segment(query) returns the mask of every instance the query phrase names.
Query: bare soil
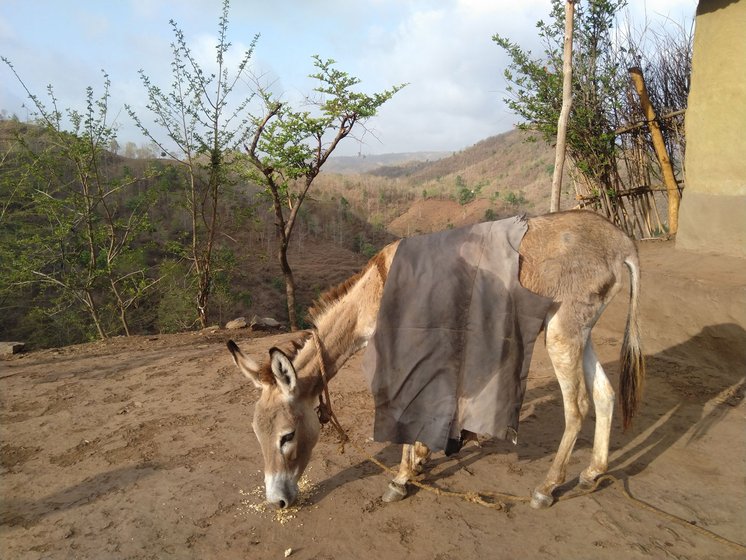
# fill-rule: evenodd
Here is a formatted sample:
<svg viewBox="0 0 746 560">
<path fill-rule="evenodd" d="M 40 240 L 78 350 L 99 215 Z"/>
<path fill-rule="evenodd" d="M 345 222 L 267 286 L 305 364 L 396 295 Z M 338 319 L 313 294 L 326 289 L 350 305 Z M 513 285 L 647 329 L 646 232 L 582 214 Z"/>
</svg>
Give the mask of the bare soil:
<svg viewBox="0 0 746 560">
<path fill-rule="evenodd" d="M 304 559 L 392 558 L 455 559 L 510 558 L 745 558 L 746 551 L 696 531 L 697 526 L 746 545 L 746 406 L 743 399 L 746 374 L 746 261 L 681 252 L 669 242 L 643 243 L 643 313 L 648 372 L 645 399 L 635 425 L 624 434 L 615 418 L 611 444 L 610 473 L 621 482 L 604 484 L 591 495 L 556 502 L 549 510 L 534 511 L 521 501 L 495 509 L 417 489 L 403 502 L 384 505 L 380 499 L 389 479 L 356 448 L 340 454 L 334 432 L 325 428 L 308 472 L 301 506 L 282 516 L 262 504 L 262 458 L 250 426 L 256 390 L 240 376 L 224 346 L 230 336 L 258 360 L 291 335 L 260 336 L 246 331 L 211 330 L 177 335 L 130 338 L 31 353 L 0 362 L 1 489 L 0 554 L 3 558 L 139 558 Z M 534 356 L 517 445 L 495 440 L 469 446 L 453 457 L 434 456 L 424 480 L 437 487 L 459 491 L 506 492 L 526 497 L 545 475 L 558 444 L 563 424 L 561 397 L 545 352 L 539 343 Z M 359 369 L 359 355 L 346 365 L 331 385 L 336 412 L 358 448 L 393 466 L 399 461 L 399 447 L 372 442 L 372 402 Z M 593 334 L 597 352 L 615 384 L 627 297 L 618 295 Z M 570 464 L 569 481 L 558 493 L 571 492 L 590 455 L 594 425 L 588 420 Z M 683 526 L 626 498 L 621 491 L 623 481 L 634 496 L 687 522 Z"/>
</svg>

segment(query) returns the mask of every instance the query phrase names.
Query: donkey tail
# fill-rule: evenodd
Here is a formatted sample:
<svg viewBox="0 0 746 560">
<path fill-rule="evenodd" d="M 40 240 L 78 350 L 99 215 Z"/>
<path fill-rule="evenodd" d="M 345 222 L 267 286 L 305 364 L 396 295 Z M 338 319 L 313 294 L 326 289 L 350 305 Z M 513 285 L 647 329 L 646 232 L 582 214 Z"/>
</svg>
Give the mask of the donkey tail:
<svg viewBox="0 0 746 560">
<path fill-rule="evenodd" d="M 619 394 L 622 415 L 623 427 L 625 431 L 631 424 L 641 399 L 645 375 L 645 362 L 640 343 L 640 330 L 638 320 L 640 288 L 640 271 L 639 262 L 636 252 L 625 259 L 625 264 L 628 268 L 630 273 L 630 300 L 627 320 L 620 358 L 621 372 Z"/>
</svg>

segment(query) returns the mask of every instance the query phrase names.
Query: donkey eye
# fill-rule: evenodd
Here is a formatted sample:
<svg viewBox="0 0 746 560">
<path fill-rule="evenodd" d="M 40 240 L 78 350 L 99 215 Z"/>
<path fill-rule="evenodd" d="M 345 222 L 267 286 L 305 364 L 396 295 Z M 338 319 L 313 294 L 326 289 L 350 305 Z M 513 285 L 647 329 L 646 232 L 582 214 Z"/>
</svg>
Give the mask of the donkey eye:
<svg viewBox="0 0 746 560">
<path fill-rule="evenodd" d="M 290 442 L 293 441 L 293 440 L 295 436 L 295 432 L 293 431 L 282 436 L 280 440 L 280 445 L 281 447 Z"/>
</svg>

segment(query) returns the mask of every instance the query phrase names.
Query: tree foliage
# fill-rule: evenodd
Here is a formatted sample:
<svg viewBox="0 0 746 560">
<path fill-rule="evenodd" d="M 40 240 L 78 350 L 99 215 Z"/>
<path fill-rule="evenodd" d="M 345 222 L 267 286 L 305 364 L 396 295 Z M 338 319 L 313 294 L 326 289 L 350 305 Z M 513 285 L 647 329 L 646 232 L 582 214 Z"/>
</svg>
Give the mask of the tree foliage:
<svg viewBox="0 0 746 560">
<path fill-rule="evenodd" d="M 215 47 L 215 69 L 213 73 L 202 67 L 191 50 L 182 31 L 174 21 L 170 22 L 175 38 L 172 48 L 172 81 L 170 91 L 165 92 L 140 70 L 140 76 L 148 96 L 148 108 L 165 138 L 149 128 L 132 108 L 128 106 L 128 112 L 143 133 L 161 149 L 162 153 L 183 167 L 186 174 L 183 203 L 190 216 L 191 236 L 187 257 L 190 262 L 189 273 L 194 279 L 196 317 L 202 327 L 207 326 L 209 301 L 215 275 L 213 254 L 220 225 L 219 205 L 225 190 L 231 186 L 231 172 L 238 148 L 244 144 L 250 133 L 247 109 L 253 95 L 249 94 L 232 106 L 233 94 L 247 70 L 258 36 L 254 37 L 233 73 L 229 72 L 226 57 L 231 44 L 228 38 L 228 26 L 229 0 L 224 0 L 218 27 L 218 41 Z"/>
<path fill-rule="evenodd" d="M 614 25 L 616 15 L 626 4 L 626 0 L 593 0 L 577 3 L 574 24 L 573 76 L 572 85 L 573 103 L 568 125 L 567 140 L 568 153 L 576 166 L 593 184 L 608 185 L 615 167 L 615 125 L 618 120 L 616 116 L 627 85 L 626 70 L 620 71 L 620 61 L 611 31 Z M 523 119 L 520 128 L 538 130 L 547 142 L 553 143 L 557 133 L 558 119 L 562 103 L 562 52 L 564 33 L 564 0 L 553 0 L 549 22 L 539 21 L 537 27 L 544 51 L 542 56 L 536 57 L 508 38 L 495 34 L 492 39 L 509 55 L 510 63 L 504 74 L 509 84 L 507 106 Z"/>
<path fill-rule="evenodd" d="M 377 113 L 378 109 L 405 85 L 398 85 L 379 93 L 367 94 L 354 90 L 361 80 L 337 68 L 334 60 L 314 56 L 312 61 L 317 71 L 309 76 L 317 81 L 314 91 L 321 97 L 307 101 L 314 111 L 299 109 L 279 100 L 266 88 L 258 86 L 258 92 L 263 104 L 264 112 L 253 120 L 254 132 L 250 143 L 246 145 L 249 176 L 257 183 L 263 185 L 272 201 L 279 240 L 278 259 L 284 275 L 289 319 L 292 328 L 298 327 L 295 305 L 295 281 L 287 257 L 288 248 L 299 211 L 315 178 L 340 142 Z"/>
<path fill-rule="evenodd" d="M 133 193 L 131 187 L 141 179 L 126 171 L 118 175 L 108 161 L 111 157 L 107 149 L 116 138 L 116 131 L 108 122 L 109 77 L 104 73 L 103 93 L 97 98 L 92 87 L 86 89 L 84 109 L 60 109 L 52 87 L 48 87 L 49 107 L 27 88 L 9 60 L 3 59 L 25 90 L 36 112 L 34 126 L 17 128 L 13 139 L 4 144 L 2 191 L 3 208 L 0 217 L 0 233 L 2 240 L 0 259 L 4 273 L 0 290 L 6 296 L 18 289 L 25 289 L 29 295 L 42 295 L 47 303 L 44 313 L 49 317 L 69 315 L 71 309 L 83 310 L 88 316 L 98 338 L 104 338 L 113 333 L 130 334 L 128 311 L 154 286 L 134 241 L 149 228 L 148 209 L 153 200 L 150 192 Z"/>
</svg>

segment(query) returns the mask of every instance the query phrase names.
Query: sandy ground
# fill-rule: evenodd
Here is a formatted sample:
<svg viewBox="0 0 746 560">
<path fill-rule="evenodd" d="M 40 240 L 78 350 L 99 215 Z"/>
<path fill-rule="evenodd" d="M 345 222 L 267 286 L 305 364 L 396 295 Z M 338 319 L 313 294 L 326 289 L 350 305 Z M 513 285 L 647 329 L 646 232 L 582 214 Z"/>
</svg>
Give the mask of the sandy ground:
<svg viewBox="0 0 746 560">
<path fill-rule="evenodd" d="M 0 554 L 4 558 L 161 558 L 282 559 L 287 552 L 296 559 L 400 558 L 447 559 L 506 558 L 745 558 L 746 552 L 697 532 L 693 525 L 746 545 L 746 406 L 743 401 L 746 366 L 746 262 L 680 252 L 669 242 L 643 244 L 643 311 L 648 378 L 642 411 L 633 428 L 622 434 L 618 418 L 614 421 L 609 472 L 626 483 L 633 495 L 692 524 L 682 526 L 627 499 L 615 483 L 586 496 L 558 502 L 548 510 L 534 511 L 525 503 L 509 504 L 498 510 L 420 490 L 396 505 L 380 501 L 389 478 L 354 448 L 339 455 L 335 435 L 325 428 L 308 472 L 301 506 L 282 516 L 262 504 L 262 459 L 250 425 L 256 390 L 238 374 L 223 343 L 231 336 L 253 357 L 263 360 L 268 348 L 289 336 L 255 337 L 249 333 L 220 331 L 114 340 L 34 353 L 0 362 L 1 489 Z M 561 398 L 543 347 L 536 347 L 517 445 L 499 441 L 465 448 L 457 457 L 434 456 L 425 480 L 438 487 L 461 491 L 501 491 L 527 496 L 545 475 L 563 429 Z M 398 463 L 400 448 L 372 442 L 372 404 L 355 357 L 331 384 L 336 413 L 359 447 L 392 466 Z M 597 351 L 615 384 L 620 340 L 626 313 L 626 296 L 618 296 L 593 334 Z M 578 442 L 564 491 L 571 490 L 589 458 L 593 427 L 588 420 Z"/>
</svg>

